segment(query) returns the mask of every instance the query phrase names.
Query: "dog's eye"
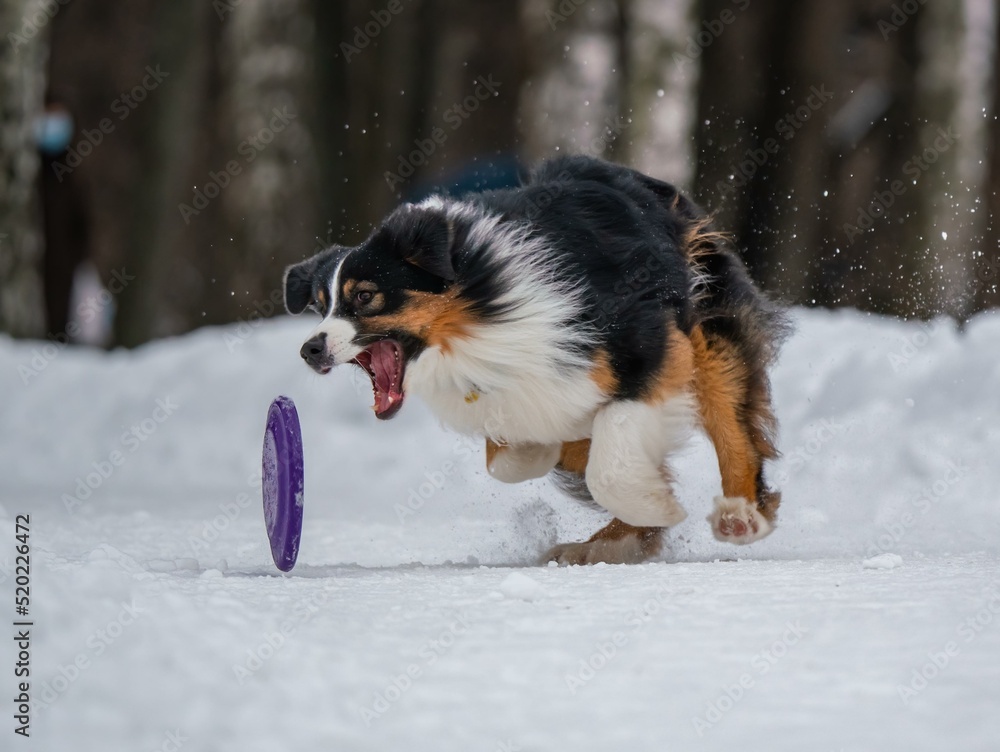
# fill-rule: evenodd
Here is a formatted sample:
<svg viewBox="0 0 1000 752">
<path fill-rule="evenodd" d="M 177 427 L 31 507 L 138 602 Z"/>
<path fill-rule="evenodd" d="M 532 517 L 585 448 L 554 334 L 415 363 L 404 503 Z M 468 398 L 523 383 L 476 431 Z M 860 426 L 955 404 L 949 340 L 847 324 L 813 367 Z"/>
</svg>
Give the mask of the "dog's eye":
<svg viewBox="0 0 1000 752">
<path fill-rule="evenodd" d="M 364 305 L 370 302 L 374 298 L 374 293 L 370 291 L 364 290 L 356 293 L 356 300 L 359 304 Z"/>
</svg>

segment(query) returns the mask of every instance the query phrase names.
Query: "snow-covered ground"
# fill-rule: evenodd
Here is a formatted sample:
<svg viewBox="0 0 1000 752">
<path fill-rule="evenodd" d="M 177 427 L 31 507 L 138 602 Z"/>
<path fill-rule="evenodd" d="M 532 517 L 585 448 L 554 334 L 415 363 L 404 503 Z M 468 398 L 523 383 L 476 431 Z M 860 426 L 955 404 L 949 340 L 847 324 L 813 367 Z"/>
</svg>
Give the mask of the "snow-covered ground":
<svg viewBox="0 0 1000 752">
<path fill-rule="evenodd" d="M 130 352 L 102 353 L 0 339 L 0 552 L 3 616 L 13 622 L 14 516 L 31 515 L 32 740 L 13 737 L 14 655 L 9 637 L 2 651 L 3 750 L 462 750 L 880 750 L 1000 750 L 1000 316 L 981 316 L 959 334 L 950 323 L 908 324 L 847 312 L 802 311 L 774 378 L 784 456 L 770 474 L 785 492 L 778 530 L 767 540 L 742 549 L 714 542 L 704 519 L 719 484 L 713 454 L 700 437 L 679 460 L 679 495 L 691 516 L 669 536 L 664 561 L 633 567 L 543 568 L 533 562 L 551 543 L 587 537 L 603 518 L 564 499 L 546 482 L 504 487 L 485 476 L 481 445 L 442 430 L 415 399 L 390 423 L 377 422 L 369 411 L 370 389 L 350 368 L 320 379 L 302 365 L 296 353 L 312 322 L 288 319 L 200 332 Z M 284 577 L 271 564 L 260 508 L 260 448 L 267 405 L 280 393 L 297 401 L 306 451 L 305 531 L 297 568 Z"/>
</svg>

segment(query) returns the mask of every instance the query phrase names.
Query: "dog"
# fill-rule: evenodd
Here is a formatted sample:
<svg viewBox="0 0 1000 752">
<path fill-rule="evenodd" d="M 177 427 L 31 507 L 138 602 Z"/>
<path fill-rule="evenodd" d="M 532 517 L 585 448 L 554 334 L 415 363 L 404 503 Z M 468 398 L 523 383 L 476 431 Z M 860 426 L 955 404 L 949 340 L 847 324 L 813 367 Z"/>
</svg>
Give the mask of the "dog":
<svg viewBox="0 0 1000 752">
<path fill-rule="evenodd" d="M 294 315 L 312 309 L 323 317 L 301 349 L 301 358 L 320 375 L 348 362 L 361 367 L 371 379 L 376 417 L 387 420 L 398 413 L 409 393 L 418 394 L 444 423 L 462 433 L 485 437 L 487 471 L 500 482 L 517 483 L 549 475 L 566 492 L 610 512 L 615 518 L 587 541 L 556 546 L 544 558 L 559 564 L 638 563 L 659 554 L 664 531 L 687 517 L 674 494 L 667 457 L 683 445 L 699 422 L 715 446 L 723 488 L 708 519 L 716 539 L 741 545 L 758 540 L 772 532 L 781 496 L 764 482 L 763 463 L 777 456 L 768 372 L 788 327 L 784 312 L 754 286 L 743 264 L 703 211 L 674 187 L 624 166 L 574 155 L 542 162 L 520 187 L 458 197 L 436 196 L 397 208 L 358 247 L 332 247 L 285 270 L 285 308 Z"/>
</svg>

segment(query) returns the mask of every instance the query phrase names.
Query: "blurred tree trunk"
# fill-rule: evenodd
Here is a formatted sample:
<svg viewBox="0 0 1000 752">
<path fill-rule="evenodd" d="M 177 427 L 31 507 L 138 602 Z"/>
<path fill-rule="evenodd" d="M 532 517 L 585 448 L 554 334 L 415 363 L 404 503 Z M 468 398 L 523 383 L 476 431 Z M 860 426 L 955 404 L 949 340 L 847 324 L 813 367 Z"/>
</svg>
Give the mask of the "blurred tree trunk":
<svg viewBox="0 0 1000 752">
<path fill-rule="evenodd" d="M 350 218 L 356 218 L 360 212 L 353 205 L 357 198 L 354 194 L 354 187 L 347 181 L 349 156 L 349 129 L 344 127 L 344 106 L 348 97 L 348 68 L 342 62 L 341 52 L 336 41 L 348 38 L 349 3 L 324 0 L 311 0 L 311 13 L 315 23 L 314 57 L 312 105 L 310 112 L 315 133 L 323 135 L 316 142 L 319 193 L 318 212 L 322 223 L 316 247 L 301 249 L 286 258 L 289 263 L 316 252 L 321 246 L 344 238 Z"/>
<path fill-rule="evenodd" d="M 974 262 L 975 280 L 974 311 L 1000 306 L 1000 12 L 995 11 L 995 39 L 993 53 L 993 69 L 987 133 L 987 164 L 983 190 L 985 215 L 981 231 L 981 246 Z"/>
<path fill-rule="evenodd" d="M 419 130 L 411 134 L 425 138 L 437 128 L 444 132 L 446 139 L 413 179 L 415 188 L 447 185 L 458 170 L 477 175 L 475 179 L 487 182 L 498 162 L 513 158 L 518 150 L 518 102 L 526 71 L 524 33 L 516 4 L 485 1 L 451 0 L 424 0 L 420 41 L 414 52 L 425 57 L 409 61 L 411 71 L 419 69 L 418 59 L 423 59 L 432 77 L 422 82 L 424 97 L 420 102 Z M 402 150 L 411 151 L 413 142 L 401 144 Z M 449 118 L 448 111 L 463 114 Z"/>
<path fill-rule="evenodd" d="M 44 62 L 47 53 L 45 23 L 36 24 L 34 18 L 48 19 L 37 4 L 27 0 L 0 0 L 0 29 L 5 37 L 0 40 L 0 177 L 0 330 L 19 336 L 41 336 L 44 330 L 43 298 L 40 275 L 42 244 L 37 206 L 39 157 L 35 147 L 33 129 L 34 118 L 42 111 L 45 81 Z"/>
<path fill-rule="evenodd" d="M 521 25 L 525 39 L 525 86 L 521 95 L 522 131 L 525 142 L 523 150 L 529 160 L 536 161 L 553 156 L 556 152 L 579 153 L 608 157 L 627 163 L 632 158 L 634 134 L 631 130 L 637 93 L 633 87 L 634 45 L 633 20 L 638 12 L 632 0 L 606 0 L 583 3 L 546 0 L 539 2 L 523 0 Z"/>
<path fill-rule="evenodd" d="M 303 114 L 311 98 L 307 63 L 313 39 L 305 0 L 178 1 L 164 4 L 153 0 L 89 0 L 68 4 L 57 17 L 53 50 L 53 86 L 68 100 L 81 128 L 93 131 L 105 117 L 114 127 L 73 172 L 85 181 L 95 233 L 95 261 L 103 279 L 124 273 L 130 281 L 116 297 L 115 342 L 128 346 L 205 325 L 277 312 L 286 246 L 307 247 L 323 228 L 317 226 L 314 152 Z M 163 78 L 143 94 L 150 70 L 160 71 Z M 123 96 L 138 91 L 142 100 L 123 108 Z"/>
<path fill-rule="evenodd" d="M 925 168 L 913 173 L 913 159 L 920 157 L 947 123 L 943 107 L 930 108 L 917 82 L 926 58 L 920 42 L 927 15 L 919 4 L 910 15 L 888 0 L 855 0 L 843 3 L 789 4 L 776 0 L 748 3 L 729 0 L 701 0 L 701 21 L 705 34 L 699 86 L 696 195 L 701 203 L 719 212 L 721 227 L 735 232 L 751 272 L 765 286 L 795 303 L 856 306 L 863 309 L 903 315 L 927 315 L 939 309 L 941 302 L 934 272 L 935 252 L 927 238 L 934 220 Z M 927 112 L 936 111 L 943 120 L 929 123 Z M 735 20 L 718 25 L 730 13 Z"/>
<path fill-rule="evenodd" d="M 664 3 L 660 0 L 630 0 L 627 7 L 629 35 L 629 99 L 627 130 L 619 134 L 615 144 L 627 143 L 627 164 L 688 190 L 692 182 L 695 160 L 692 148 L 695 118 L 696 86 L 699 64 L 697 57 L 688 57 L 686 51 L 692 32 L 693 2 Z"/>
<path fill-rule="evenodd" d="M 312 95 L 314 128 L 323 137 L 318 140 L 318 182 L 321 187 L 320 226 L 315 234 L 324 242 L 359 242 L 398 198 L 382 178 L 384 171 L 398 169 L 392 158 L 403 150 L 407 137 L 417 126 L 423 86 L 433 78 L 423 40 L 418 43 L 417 36 L 426 1 L 403 3 L 399 13 L 374 18 L 371 4 L 355 0 L 333 3 L 322 0 L 310 0 L 315 25 L 316 52 Z M 287 255 L 286 261 L 294 261 L 318 250 L 307 246 Z"/>
<path fill-rule="evenodd" d="M 226 151 L 217 168 L 234 161 L 242 171 L 222 193 L 221 202 L 225 214 L 214 226 L 210 273 L 218 281 L 208 298 L 217 302 L 215 320 L 224 321 L 270 311 L 282 301 L 282 273 L 289 260 L 288 249 L 310 250 L 315 244 L 315 237 L 324 233 L 318 214 L 318 173 L 311 114 L 313 104 L 312 51 L 315 44 L 329 45 L 329 40 L 315 38 L 315 27 L 309 16 L 310 0 L 244 0 L 223 26 L 222 54 L 223 105 L 215 128 L 225 136 Z"/>
<path fill-rule="evenodd" d="M 157 32 L 151 43 L 150 61 L 170 75 L 150 100 L 133 115 L 138 136 L 134 158 L 140 166 L 141 176 L 132 199 L 132 209 L 126 228 L 128 241 L 123 251 L 124 264 L 137 279 L 120 294 L 119 309 L 115 321 L 117 343 L 131 348 L 152 338 L 181 332 L 207 321 L 192 309 L 211 295 L 201 276 L 193 271 L 213 258 L 198 241 L 185 237 L 177 203 L 188 198 L 192 157 L 213 155 L 201 145 L 213 143 L 203 115 L 207 94 L 204 80 L 213 72 L 211 27 L 214 14 L 209 4 L 194 0 L 174 0 L 168 4 L 155 4 L 150 19 Z"/>
<path fill-rule="evenodd" d="M 525 72 L 523 32 L 516 9 L 502 3 L 449 0 L 416 0 L 395 4 L 396 12 L 358 0 L 339 3 L 311 0 L 318 40 L 315 73 L 315 128 L 324 136 L 318 173 L 323 196 L 322 217 L 327 241 L 358 242 L 401 199 L 414 199 L 431 188 L 446 187 L 458 171 L 489 173 L 502 156 L 517 152 L 519 95 Z M 498 82 L 495 96 L 477 100 L 475 91 L 485 92 L 479 78 Z M 467 100 L 475 107 L 456 118 L 455 108 Z M 292 255 L 297 259 L 313 249 L 301 249 Z"/>
<path fill-rule="evenodd" d="M 769 71 L 775 37 L 786 28 L 775 16 L 778 3 L 774 0 L 758 0 L 741 8 L 729 0 L 698 0 L 698 24 L 687 48 L 682 52 L 685 61 L 694 60 L 700 63 L 695 121 L 695 153 L 696 169 L 693 190 L 696 201 L 715 213 L 720 228 L 735 235 L 741 247 L 745 261 L 756 279 L 764 281 L 772 259 L 768 246 L 760 241 L 760 220 L 751 209 L 755 196 L 749 182 L 756 179 L 766 190 L 771 184 L 755 162 L 750 162 L 746 171 L 740 169 L 750 153 L 762 147 L 759 142 L 775 136 L 765 125 L 764 94 L 775 87 Z M 724 13 L 732 14 L 733 20 L 727 24 L 722 20 Z M 777 30 L 770 31 L 776 19 L 779 23 Z"/>
</svg>

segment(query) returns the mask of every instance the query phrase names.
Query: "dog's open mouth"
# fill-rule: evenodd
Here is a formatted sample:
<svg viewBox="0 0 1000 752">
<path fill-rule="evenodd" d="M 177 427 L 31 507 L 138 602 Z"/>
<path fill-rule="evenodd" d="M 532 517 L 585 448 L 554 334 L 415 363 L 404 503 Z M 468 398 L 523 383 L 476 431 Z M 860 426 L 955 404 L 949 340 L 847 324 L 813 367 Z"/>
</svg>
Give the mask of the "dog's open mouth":
<svg viewBox="0 0 1000 752">
<path fill-rule="evenodd" d="M 377 418 L 385 420 L 393 417 L 402 406 L 404 400 L 403 381 L 405 366 L 405 357 L 401 345 L 393 339 L 384 339 L 370 345 L 351 361 L 363 368 L 371 378 L 374 395 L 373 409 Z"/>
</svg>

